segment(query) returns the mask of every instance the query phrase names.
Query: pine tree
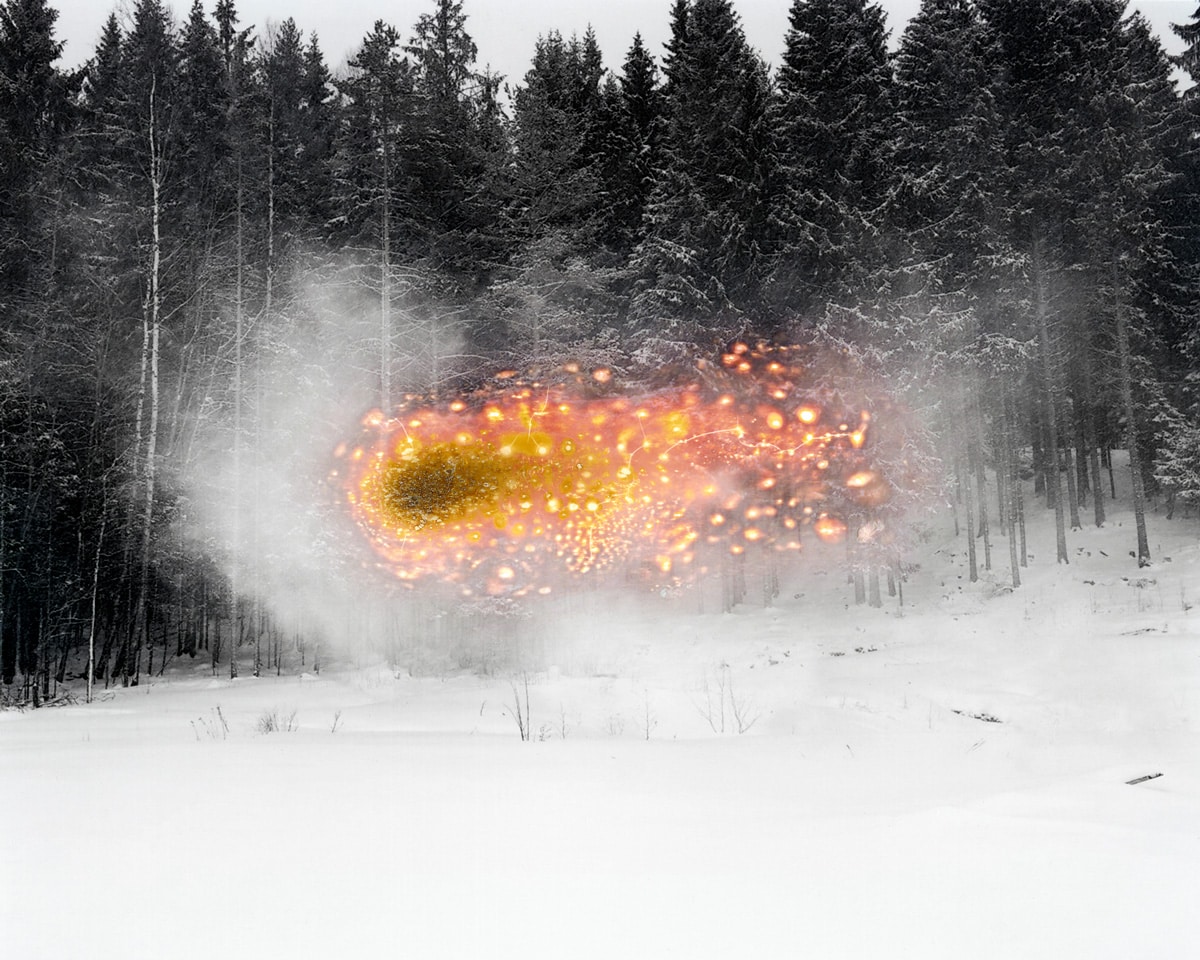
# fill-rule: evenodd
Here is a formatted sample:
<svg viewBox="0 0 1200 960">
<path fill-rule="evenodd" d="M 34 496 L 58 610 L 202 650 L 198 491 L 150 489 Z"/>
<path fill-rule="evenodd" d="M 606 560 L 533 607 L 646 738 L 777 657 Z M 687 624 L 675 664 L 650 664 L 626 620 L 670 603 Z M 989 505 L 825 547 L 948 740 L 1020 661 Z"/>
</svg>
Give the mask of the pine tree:
<svg viewBox="0 0 1200 960">
<path fill-rule="evenodd" d="M 891 200 L 893 220 L 909 241 L 918 263 L 929 267 L 923 278 L 934 293 L 970 297 L 971 287 L 986 283 L 989 272 L 988 258 L 995 254 L 995 224 L 991 211 L 995 198 L 989 195 L 999 171 L 997 160 L 999 119 L 994 105 L 982 23 L 968 0 L 926 0 L 904 33 L 896 58 L 894 175 Z"/>
<path fill-rule="evenodd" d="M 605 205 L 608 141 L 602 58 L 592 30 L 566 41 L 557 31 L 539 38 L 523 83 L 513 91 L 512 154 L 500 177 L 507 200 L 504 227 L 508 247 L 505 267 L 497 272 L 483 303 L 482 318 L 472 336 L 481 348 L 514 350 L 550 360 L 565 343 L 578 344 L 612 322 L 614 311 L 607 294 L 611 270 L 604 248 L 611 212 Z"/>
<path fill-rule="evenodd" d="M 57 137 L 66 122 L 68 82 L 55 66 L 64 45 L 53 36 L 58 13 L 43 0 L 6 0 L 0 10 L 0 282 L 13 292 L 20 291 L 30 280 L 39 254 L 28 245 L 36 233 L 38 182 L 55 149 Z"/>
<path fill-rule="evenodd" d="M 340 116 L 338 94 L 317 37 L 314 33 L 304 51 L 304 71 L 302 83 L 301 111 L 305 135 L 298 146 L 299 178 L 297 184 L 307 221 L 314 235 L 327 236 L 335 216 L 337 191 L 334 184 L 336 167 L 337 133 Z"/>
<path fill-rule="evenodd" d="M 922 393 L 934 395 L 931 408 L 941 419 L 941 433 L 951 441 L 944 455 L 947 463 L 959 464 L 959 488 L 969 493 L 967 525 L 971 580 L 977 578 L 976 531 L 978 523 L 989 560 L 984 461 L 988 437 L 1004 437 L 1014 426 L 1005 419 L 1011 407 L 1005 402 L 1028 349 L 1025 336 L 1007 322 L 1007 279 L 994 265 L 1009 258 L 999 233 L 1000 142 L 983 26 L 973 6 L 964 0 L 926 0 L 904 33 L 897 56 L 895 85 L 896 131 L 891 209 L 892 256 L 900 260 L 888 289 L 899 316 L 876 336 L 881 340 L 894 339 L 903 359 L 899 367 L 914 373 Z M 1017 464 L 1001 442 L 990 452 L 999 483 L 1012 495 Z M 1019 583 L 1019 559 L 1015 546 L 1016 503 L 1004 503 L 1014 584 Z"/>
<path fill-rule="evenodd" d="M 556 31 L 538 39 L 532 63 L 521 85 L 513 91 L 514 148 L 510 220 L 513 239 L 521 244 L 554 232 L 562 233 L 569 246 L 579 250 L 590 249 L 594 241 L 595 216 L 603 200 L 595 168 L 596 146 L 592 138 L 600 99 L 599 86 L 600 72 L 590 60 L 595 55 L 576 38 L 567 41 Z"/>
<path fill-rule="evenodd" d="M 1166 160 L 1174 180 L 1162 192 L 1168 261 L 1175 269 L 1167 284 L 1154 292 L 1159 303 L 1169 306 L 1170 322 L 1160 326 L 1161 341 L 1155 359 L 1170 384 L 1166 392 L 1172 409 L 1160 413 L 1159 434 L 1162 442 L 1155 466 L 1155 479 L 1165 489 L 1173 505 L 1176 499 L 1188 503 L 1200 500 L 1200 432 L 1195 425 L 1200 423 L 1200 85 L 1200 14 L 1199 7 L 1185 24 L 1172 24 L 1173 33 L 1186 44 L 1183 52 L 1173 59 L 1174 65 L 1186 71 L 1193 85 L 1184 92 L 1180 106 L 1180 136 Z"/>
<path fill-rule="evenodd" d="M 773 116 L 781 171 L 772 200 L 775 234 L 771 296 L 776 308 L 796 316 L 819 317 L 828 303 L 853 305 L 869 285 L 863 281 L 882 266 L 884 253 L 876 242 L 890 182 L 888 149 L 892 139 L 891 72 L 883 10 L 862 0 L 794 0 L 790 9 L 784 56 L 777 76 L 778 96 Z"/>
<path fill-rule="evenodd" d="M 1066 507 L 1061 468 L 1066 430 L 1066 377 L 1063 350 L 1069 320 L 1066 277 L 1068 262 L 1064 231 L 1073 174 L 1064 146 L 1072 118 L 1072 86 L 1069 74 L 1073 59 L 1072 10 L 1077 4 L 1047 6 L 1028 0 L 986 0 L 982 3 L 997 75 L 997 100 L 1005 126 L 1005 178 L 1010 194 L 1005 206 L 1007 239 L 1019 256 L 1027 291 L 1023 322 L 1037 343 L 1037 360 L 1030 370 L 1035 461 L 1049 504 L 1055 511 L 1057 562 L 1067 563 Z"/>
<path fill-rule="evenodd" d="M 411 134 L 413 106 L 413 78 L 411 61 L 399 55 L 400 33 L 393 27 L 378 20 L 349 64 L 351 75 L 339 85 L 347 101 L 347 122 L 342 145 L 339 179 L 343 235 L 369 253 L 378 263 L 368 280 L 377 291 L 380 314 L 378 349 L 380 409 L 390 410 L 394 395 L 393 347 L 396 274 L 394 263 L 401 232 L 400 202 L 407 192 L 408 172 L 401 167 L 402 144 Z"/>
<path fill-rule="evenodd" d="M 691 13 L 692 0 L 673 0 L 670 21 L 670 38 L 664 46 L 663 72 L 665 80 L 663 94 L 669 98 L 673 94 L 677 79 L 677 67 L 688 44 L 689 32 L 689 20 Z"/>
<path fill-rule="evenodd" d="M 85 88 L 86 100 L 93 109 L 100 110 L 109 105 L 119 86 L 121 75 L 121 51 L 123 40 L 123 35 L 116 13 L 111 13 L 105 22 L 95 54 L 89 61 L 85 71 L 86 75 Z"/>
<path fill-rule="evenodd" d="M 1143 520 L 1149 421 L 1162 389 L 1143 364 L 1155 332 L 1170 317 L 1161 291 L 1172 271 L 1163 202 L 1171 179 L 1165 161 L 1180 142 L 1173 132 L 1175 111 L 1164 57 L 1139 17 L 1123 22 L 1124 4 L 1114 0 L 1044 6 L 1028 0 L 988 0 L 983 4 L 1003 79 L 997 90 L 1007 126 L 1006 158 L 1012 192 L 1008 231 L 1013 246 L 1024 254 L 1040 354 L 1036 382 L 1044 437 L 1041 471 L 1057 519 L 1059 561 L 1067 562 L 1063 512 L 1069 505 L 1072 525 L 1078 523 L 1078 501 L 1090 486 L 1100 513 L 1099 454 L 1112 444 L 1117 419 L 1123 421 L 1124 442 L 1133 466 L 1133 494 L 1139 564 L 1149 560 Z"/>
<path fill-rule="evenodd" d="M 175 239 L 170 234 L 169 212 L 174 190 L 179 186 L 172 178 L 172 163 L 178 151 L 177 46 L 165 8 L 156 0 L 140 0 L 134 11 L 133 24 L 122 48 L 122 76 L 109 127 L 115 139 L 116 160 L 124 165 L 123 187 L 128 191 L 130 218 L 142 241 L 136 253 L 141 283 L 142 334 L 134 430 L 133 459 L 139 482 L 140 516 L 136 519 L 138 568 L 133 595 L 131 633 L 125 637 L 118 664 L 124 682 L 136 683 L 143 664 L 142 654 L 150 634 L 153 606 L 151 579 L 154 551 L 153 532 L 159 493 L 163 324 L 168 296 L 179 296 L 170 281 Z"/>
<path fill-rule="evenodd" d="M 227 86 L 223 81 L 224 71 L 216 31 L 206 16 L 201 0 L 194 1 L 181 37 L 178 80 L 180 113 L 180 154 L 178 159 L 186 168 L 182 176 L 187 180 L 193 206 L 192 215 L 200 222 L 212 222 L 214 212 L 211 205 L 218 201 L 213 192 L 219 189 L 220 167 L 230 152 L 230 132 L 227 124 L 229 107 Z"/>
<path fill-rule="evenodd" d="M 1170 306 L 1153 293 L 1164 268 L 1170 270 L 1168 235 L 1163 218 L 1162 190 L 1172 181 L 1167 160 L 1183 143 L 1166 57 L 1140 14 L 1122 22 L 1123 3 L 1110 2 L 1086 20 L 1086 56 L 1079 74 L 1088 96 L 1082 137 L 1075 150 L 1081 161 L 1081 197 L 1070 221 L 1095 277 L 1096 303 L 1089 305 L 1093 327 L 1100 318 L 1117 364 L 1113 373 L 1129 457 L 1139 566 L 1150 561 L 1145 519 L 1146 482 L 1150 475 L 1151 413 L 1162 390 L 1158 379 L 1146 364 L 1157 327 L 1170 326 Z"/>
<path fill-rule="evenodd" d="M 631 332 L 635 339 L 676 352 L 687 344 L 738 333 L 759 304 L 761 246 L 766 226 L 766 190 L 774 164 L 767 118 L 770 87 L 765 65 L 747 44 L 738 18 L 728 0 L 699 0 L 686 7 L 686 31 L 680 30 L 668 70 L 668 82 L 664 91 L 662 159 L 646 208 L 642 241 L 631 262 L 637 280 L 630 306 Z"/>
<path fill-rule="evenodd" d="M 662 114 L 662 100 L 657 78 L 657 66 L 644 45 L 640 33 L 635 36 L 626 57 L 620 77 L 606 85 L 603 91 L 601 121 L 605 134 L 601 179 L 607 202 L 607 224 L 603 238 L 626 258 L 637 242 L 655 171 L 659 164 L 659 130 Z"/>
<path fill-rule="evenodd" d="M 1172 32 L 1186 44 L 1183 52 L 1174 58 L 1175 65 L 1185 70 L 1195 83 L 1200 75 L 1200 6 L 1191 16 L 1190 21 L 1182 24 L 1171 23 Z M 1197 95 L 1196 89 L 1193 85 L 1189 92 L 1188 99 L 1194 100 Z"/>
<path fill-rule="evenodd" d="M 59 676 L 69 618 L 75 614 L 76 542 L 70 521 L 80 513 L 80 495 L 89 489 L 73 458 L 82 447 L 79 434 L 66 414 L 75 391 L 69 363 L 79 345 L 57 280 L 66 274 L 67 252 L 59 252 L 56 239 L 68 227 L 58 199 L 69 190 L 70 172 L 59 149 L 69 131 L 74 82 L 56 67 L 63 45 L 54 37 L 57 13 L 40 0 L 8 0 L 0 6 L 0 308 L 4 318 L 0 325 L 0 681 L 12 683 L 17 673 L 24 675 L 23 698 L 37 706 L 51 691 L 51 677 Z"/>
<path fill-rule="evenodd" d="M 474 68 L 478 49 L 466 28 L 467 17 L 457 0 L 436 0 L 434 12 L 422 15 L 415 26 L 413 40 L 404 48 L 413 61 L 415 106 L 414 117 L 415 130 L 405 160 L 412 173 L 412 211 L 419 237 L 417 255 L 428 259 L 438 271 L 471 290 L 479 280 L 480 267 L 496 256 L 495 227 L 499 203 L 488 187 L 486 136 L 481 129 L 481 81 Z"/>
</svg>

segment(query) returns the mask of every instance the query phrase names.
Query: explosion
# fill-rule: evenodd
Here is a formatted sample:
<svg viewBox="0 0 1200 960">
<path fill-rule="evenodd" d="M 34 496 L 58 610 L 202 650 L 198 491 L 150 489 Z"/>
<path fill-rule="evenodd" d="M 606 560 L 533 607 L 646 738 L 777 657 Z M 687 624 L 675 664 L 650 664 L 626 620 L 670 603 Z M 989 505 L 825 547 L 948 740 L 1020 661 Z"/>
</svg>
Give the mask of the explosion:
<svg viewBox="0 0 1200 960">
<path fill-rule="evenodd" d="M 409 395 L 389 417 L 377 409 L 364 417 L 359 441 L 338 447 L 333 478 L 382 566 L 407 584 L 431 579 L 454 584 L 466 596 L 548 594 L 561 571 L 575 576 L 614 570 L 650 571 L 659 578 L 704 574 L 722 556 L 754 550 L 799 551 L 804 527 L 826 543 L 840 540 L 849 530 L 845 514 L 867 512 L 890 499 L 888 483 L 869 459 L 870 411 L 844 408 L 835 398 L 804 387 L 806 372 L 798 348 L 737 343 L 722 354 L 719 364 L 702 363 L 691 380 L 647 392 L 622 392 L 608 368 L 585 371 L 571 364 L 547 377 L 521 377 L 509 370 L 498 375 L 491 384 L 448 400 Z"/>
</svg>

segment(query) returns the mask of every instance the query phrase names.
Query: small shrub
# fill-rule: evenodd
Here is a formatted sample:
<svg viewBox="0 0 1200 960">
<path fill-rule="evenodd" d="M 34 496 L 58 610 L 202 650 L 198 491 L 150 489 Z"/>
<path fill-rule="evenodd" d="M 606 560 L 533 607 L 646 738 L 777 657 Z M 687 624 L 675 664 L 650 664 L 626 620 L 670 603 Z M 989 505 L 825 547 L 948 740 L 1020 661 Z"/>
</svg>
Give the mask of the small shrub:
<svg viewBox="0 0 1200 960">
<path fill-rule="evenodd" d="M 298 724 L 296 719 L 297 711 L 293 709 L 290 714 L 282 715 L 275 707 L 264 712 L 258 719 L 256 726 L 257 731 L 261 734 L 265 734 L 277 732 L 293 732 L 298 730 Z"/>
<path fill-rule="evenodd" d="M 227 738 L 229 730 L 228 725 L 219 706 L 212 709 L 208 717 L 199 717 L 191 722 L 192 729 L 198 741 L 202 739 L 202 733 L 209 739 L 215 740 L 219 739 L 223 740 Z"/>
</svg>

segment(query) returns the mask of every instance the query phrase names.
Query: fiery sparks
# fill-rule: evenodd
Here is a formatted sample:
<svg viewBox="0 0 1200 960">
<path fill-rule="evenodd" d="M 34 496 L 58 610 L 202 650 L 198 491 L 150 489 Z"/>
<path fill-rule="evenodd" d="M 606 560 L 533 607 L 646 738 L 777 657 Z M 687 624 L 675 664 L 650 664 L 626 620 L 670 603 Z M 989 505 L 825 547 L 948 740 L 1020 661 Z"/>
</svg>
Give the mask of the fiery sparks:
<svg viewBox="0 0 1200 960">
<path fill-rule="evenodd" d="M 364 417 L 359 441 L 339 447 L 333 477 L 383 567 L 405 582 L 433 579 L 454 584 L 465 594 L 520 595 L 549 591 L 561 572 L 577 575 L 613 569 L 649 571 L 661 577 L 704 571 L 722 555 L 757 550 L 798 551 L 805 527 L 827 543 L 845 537 L 848 525 L 838 512 L 870 508 L 888 500 L 888 485 L 867 454 L 871 417 L 867 411 L 841 409 L 834 398 L 805 391 L 805 370 L 790 348 L 735 344 L 713 365 L 701 364 L 694 380 L 647 392 L 621 392 L 610 369 L 583 370 L 572 364 L 551 377 L 532 379 L 505 370 L 488 386 L 446 401 L 410 396 L 390 416 L 375 410 Z"/>
</svg>

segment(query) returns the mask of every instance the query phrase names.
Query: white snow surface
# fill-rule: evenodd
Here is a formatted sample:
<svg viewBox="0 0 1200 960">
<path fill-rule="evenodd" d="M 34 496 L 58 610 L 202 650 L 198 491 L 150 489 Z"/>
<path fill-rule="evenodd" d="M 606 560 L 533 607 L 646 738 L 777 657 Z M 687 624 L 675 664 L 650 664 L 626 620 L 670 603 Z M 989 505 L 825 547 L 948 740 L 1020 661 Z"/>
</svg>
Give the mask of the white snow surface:
<svg viewBox="0 0 1200 960">
<path fill-rule="evenodd" d="M 0 954 L 28 958 L 551 958 L 1179 958 L 1200 956 L 1200 544 L 1196 520 L 1150 517 L 1153 566 L 1135 567 L 1131 516 L 1118 510 L 1105 528 L 1071 532 L 1071 564 L 1055 565 L 1052 523 L 1035 523 L 1024 586 L 1008 590 L 1007 544 L 996 537 L 992 570 L 972 585 L 947 517 L 933 529 L 899 603 L 857 608 L 834 551 L 805 555 L 770 608 L 753 599 L 727 614 L 700 612 L 695 593 L 633 601 L 596 591 L 562 599 L 539 614 L 537 649 L 527 662 L 532 742 L 521 742 L 514 713 L 515 666 L 425 674 L 359 654 L 330 658 L 322 672 L 230 680 L 198 661 L 174 662 L 161 678 L 100 692 L 95 703 L 0 714 Z M 261 734 L 258 723 L 270 712 L 297 729 Z"/>
</svg>

